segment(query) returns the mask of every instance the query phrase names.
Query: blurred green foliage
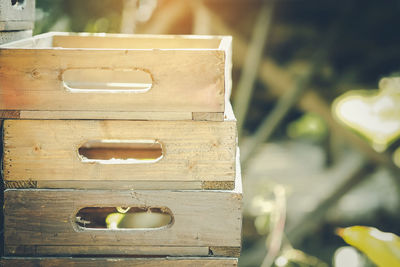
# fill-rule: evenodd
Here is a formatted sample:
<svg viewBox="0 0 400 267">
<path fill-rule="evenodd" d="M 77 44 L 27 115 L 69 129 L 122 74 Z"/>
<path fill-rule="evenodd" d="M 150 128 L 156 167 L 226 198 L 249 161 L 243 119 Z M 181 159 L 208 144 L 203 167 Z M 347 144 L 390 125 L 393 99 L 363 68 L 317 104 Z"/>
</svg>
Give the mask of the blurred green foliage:
<svg viewBox="0 0 400 267">
<path fill-rule="evenodd" d="M 326 123 L 318 114 L 310 113 L 306 113 L 297 120 L 288 124 L 287 129 L 287 133 L 289 137 L 294 138 L 302 138 L 309 139 L 315 141 L 320 141 L 327 137 L 328 129 Z"/>
<path fill-rule="evenodd" d="M 36 5 L 37 9 L 36 14 L 36 18 L 34 34 L 38 34 L 54 30 L 62 31 L 85 32 L 101 32 L 118 33 L 120 29 L 120 22 L 122 9 L 123 5 L 122 0 L 101 0 L 103 1 L 91 0 L 82 1 L 76 0 L 37 0 Z"/>
</svg>

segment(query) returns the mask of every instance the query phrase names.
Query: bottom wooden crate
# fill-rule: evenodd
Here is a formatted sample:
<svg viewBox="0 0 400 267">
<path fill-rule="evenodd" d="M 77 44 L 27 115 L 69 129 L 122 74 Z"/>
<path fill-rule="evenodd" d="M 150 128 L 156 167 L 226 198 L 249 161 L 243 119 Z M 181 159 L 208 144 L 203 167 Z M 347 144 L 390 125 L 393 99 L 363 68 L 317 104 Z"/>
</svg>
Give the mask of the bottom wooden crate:
<svg viewBox="0 0 400 267">
<path fill-rule="evenodd" d="M 61 189 L 8 189 L 4 191 L 4 250 L 6 256 L 51 256 L 104 255 L 118 257 L 123 255 L 140 256 L 193 256 L 238 257 L 240 253 L 242 214 L 242 193 L 240 168 L 238 167 L 234 190 L 83 190 Z"/>
<path fill-rule="evenodd" d="M 28 258 L 6 257 L 0 259 L 0 265 L 6 267 L 16 267 L 20 266 L 27 267 L 34 267 L 38 266 L 42 267 L 65 266 L 73 266 L 78 267 L 82 266 L 87 267 L 103 267 L 136 266 L 153 267 L 158 266 L 162 267 L 173 266 L 184 267 L 186 266 L 190 267 L 195 266 L 220 267 L 237 266 L 238 258 L 219 258 L 197 257 L 177 257 L 155 258 L 73 258 L 69 257 L 59 258 Z"/>
</svg>

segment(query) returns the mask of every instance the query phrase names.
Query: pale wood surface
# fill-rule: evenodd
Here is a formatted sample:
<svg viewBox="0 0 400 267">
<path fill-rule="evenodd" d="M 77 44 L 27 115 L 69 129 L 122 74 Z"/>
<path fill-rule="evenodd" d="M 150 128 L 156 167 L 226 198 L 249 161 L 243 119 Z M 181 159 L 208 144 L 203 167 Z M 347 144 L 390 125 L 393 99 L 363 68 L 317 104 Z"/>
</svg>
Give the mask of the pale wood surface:
<svg viewBox="0 0 400 267">
<path fill-rule="evenodd" d="M 63 33 L 55 33 L 53 36 L 53 40 L 52 47 L 73 48 L 96 48 L 119 49 L 218 49 L 222 40 L 229 37 L 210 36 L 190 35 L 154 35 L 138 34 L 134 35 L 124 34 L 107 34 L 106 36 L 95 34 L 83 35 Z"/>
<path fill-rule="evenodd" d="M 0 31 L 8 31 L 25 30 L 29 30 L 33 29 L 34 18 L 35 14 L 35 0 L 25 0 L 22 5 L 17 4 L 13 5 L 12 4 L 13 1 L 7 0 L 0 0 Z"/>
<path fill-rule="evenodd" d="M 34 27 L 34 21 L 0 21 L 0 31 L 23 31 L 29 29 L 33 29 Z M 23 38 L 27 38 L 30 36 L 27 36 Z"/>
<path fill-rule="evenodd" d="M 113 120 L 184 120 L 207 121 L 222 121 L 226 120 L 231 121 L 236 121 L 229 99 L 225 99 L 225 112 L 156 112 L 152 111 L 144 112 L 114 111 L 38 111 L 24 110 L 20 111 L 14 110 L 0 110 L 0 118 L 9 119 L 97 119 L 104 120 L 102 119 Z"/>
<path fill-rule="evenodd" d="M 198 266 L 211 267 L 232 267 L 237 266 L 237 258 L 207 258 L 203 257 L 193 258 L 184 257 L 150 258 L 66 258 L 18 258 L 6 257 L 1 259 L 0 260 L 1 266 L 10 267 L 17 267 L 21 266 L 26 267 L 34 267 L 38 266 L 47 267 L 63 266 L 88 267 L 117 267 L 124 266 L 163 267 L 173 267 L 177 266 L 182 267 L 194 267 Z"/>
<path fill-rule="evenodd" d="M 192 120 L 192 112 L 145 112 L 109 111 L 105 112 L 99 111 L 36 111 L 22 110 L 18 118 L 23 119 L 103 119 L 126 120 Z"/>
<path fill-rule="evenodd" d="M 32 30 L 24 30 L 22 31 L 11 31 L 1 32 L 0 30 L 0 45 L 3 44 L 7 43 L 20 39 L 27 38 L 32 36 Z M 1 22 L 0 24 L 0 29 L 1 27 Z"/>
<path fill-rule="evenodd" d="M 238 180 L 236 189 L 232 191 L 158 190 L 83 190 L 9 189 L 4 192 L 4 209 L 5 219 L 4 226 L 5 250 L 7 255 L 65 255 L 69 250 L 58 250 L 56 246 L 71 246 L 70 251 L 78 250 L 72 246 L 80 247 L 82 252 L 87 251 L 94 255 L 96 250 L 101 251 L 106 246 L 110 247 L 106 249 L 108 254 L 117 254 L 126 249 L 133 255 L 150 253 L 154 255 L 154 249 L 150 246 L 162 246 L 175 247 L 162 253 L 177 255 L 177 247 L 233 247 L 233 252 L 238 250 L 234 248 L 240 247 L 241 231 L 242 193 L 240 187 L 241 182 Z M 152 230 L 93 230 L 80 228 L 74 221 L 75 214 L 80 208 L 93 206 L 106 207 L 130 206 L 135 207 L 166 207 L 171 211 L 173 218 L 173 224 L 163 228 Z M 214 248 L 214 255 L 218 255 L 218 248 Z M 226 252 L 228 248 L 219 249 Z"/>
<path fill-rule="evenodd" d="M 236 192 L 242 192 L 241 181 L 240 154 L 237 148 L 235 172 L 236 177 L 235 181 L 158 181 L 153 181 L 149 180 L 145 181 L 122 181 L 118 180 L 106 181 L 97 181 L 99 180 L 89 181 L 63 180 L 40 180 L 36 181 L 30 180 L 19 180 L 15 181 L 5 180 L 4 185 L 5 189 L 33 188 L 46 188 L 69 189 L 114 189 L 149 190 L 153 189 L 162 190 L 168 189 L 181 190 L 186 190 L 190 189 L 195 190 L 199 189 L 212 190 L 233 190 Z"/>
<path fill-rule="evenodd" d="M 55 181 L 59 180 L 102 181 L 170 181 L 174 182 L 183 181 L 198 181 L 233 182 L 235 178 L 236 144 L 236 121 L 214 122 L 190 121 L 105 121 L 71 120 L 4 120 L 4 181 Z M 122 164 L 104 164 L 97 162 L 83 162 L 79 156 L 78 148 L 87 141 L 112 140 L 144 140 L 157 140 L 163 146 L 163 158 L 156 163 Z"/>
<path fill-rule="evenodd" d="M 92 36 L 61 36 L 53 36 L 54 45 L 66 47 L 74 46 L 79 48 L 35 48 L 41 38 L 37 37 L 30 41 L 18 42 L 3 47 L 0 59 L 0 64 L 2 68 L 0 72 L 0 110 L 11 110 L 44 111 L 54 110 L 63 111 L 109 111 L 204 112 L 224 112 L 225 84 L 230 77 L 225 77 L 228 72 L 225 67 L 226 51 L 218 46 L 223 38 L 169 37 L 157 38 L 153 36 L 129 37 L 125 35 L 113 35 L 108 37 Z M 97 92 L 85 93 L 72 93 L 65 88 L 62 81 L 64 72 L 73 69 L 130 69 L 148 72 L 153 80 L 151 89 L 145 93 L 101 93 Z M 96 45 L 101 45 L 100 49 L 90 49 Z M 204 49 L 197 48 L 204 45 L 209 44 Z M 51 35 L 47 34 L 45 39 L 50 39 Z M 49 41 L 43 41 L 46 45 Z"/>
</svg>

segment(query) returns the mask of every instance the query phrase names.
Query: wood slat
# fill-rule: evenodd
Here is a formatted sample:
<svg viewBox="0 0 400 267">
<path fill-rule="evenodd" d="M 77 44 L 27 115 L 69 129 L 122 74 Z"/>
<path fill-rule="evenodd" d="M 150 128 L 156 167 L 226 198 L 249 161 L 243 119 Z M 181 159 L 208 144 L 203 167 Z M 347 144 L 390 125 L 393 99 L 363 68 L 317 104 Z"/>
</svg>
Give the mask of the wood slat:
<svg viewBox="0 0 400 267">
<path fill-rule="evenodd" d="M 108 111 L 104 112 L 100 111 L 40 111 L 24 110 L 20 111 L 16 110 L 0 110 L 0 118 L 9 119 L 65 119 L 106 120 L 104 119 L 111 120 L 184 120 L 207 121 L 225 121 L 223 120 L 235 121 L 236 119 L 232 111 L 231 103 L 230 103 L 229 99 L 225 101 L 225 113 L 219 112 L 156 112 L 152 111 L 146 112 Z"/>
<path fill-rule="evenodd" d="M 173 267 L 177 266 L 182 267 L 202 266 L 207 267 L 233 267 L 237 266 L 238 258 L 207 258 L 203 257 L 199 258 L 178 257 L 156 258 L 26 258 L 6 257 L 0 259 L 0 264 L 5 267 L 34 267 L 38 266 L 47 267 L 61 266 L 90 267 L 115 267 L 123 266 L 164 267 L 170 266 Z"/>
</svg>

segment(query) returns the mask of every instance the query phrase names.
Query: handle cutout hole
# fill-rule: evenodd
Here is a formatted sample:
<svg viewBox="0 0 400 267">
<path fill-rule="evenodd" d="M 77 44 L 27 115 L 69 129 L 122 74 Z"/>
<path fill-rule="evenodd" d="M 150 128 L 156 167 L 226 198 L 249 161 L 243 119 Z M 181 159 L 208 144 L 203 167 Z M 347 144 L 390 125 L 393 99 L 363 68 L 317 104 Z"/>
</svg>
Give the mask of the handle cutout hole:
<svg viewBox="0 0 400 267">
<path fill-rule="evenodd" d="M 131 229 L 142 230 L 155 230 L 167 227 L 173 224 L 173 219 L 172 212 L 167 207 L 149 207 L 151 208 L 143 207 L 86 207 L 79 210 L 75 217 L 75 223 L 80 229 L 113 230 L 127 230 Z"/>
<path fill-rule="evenodd" d="M 101 140 L 97 141 L 89 141 L 83 144 L 78 150 L 79 156 L 82 162 L 96 162 L 102 164 L 134 164 L 155 163 L 162 159 L 163 155 L 163 150 L 162 146 L 158 141 L 152 140 Z"/>
<path fill-rule="evenodd" d="M 151 89 L 152 85 L 152 78 L 150 74 L 142 70 L 134 69 L 68 69 L 63 72 L 62 77 L 64 87 L 70 92 L 77 93 L 145 93 Z"/>
<path fill-rule="evenodd" d="M 25 0 L 11 0 L 11 5 L 16 8 L 21 7 L 23 5 L 24 5 Z"/>
</svg>

